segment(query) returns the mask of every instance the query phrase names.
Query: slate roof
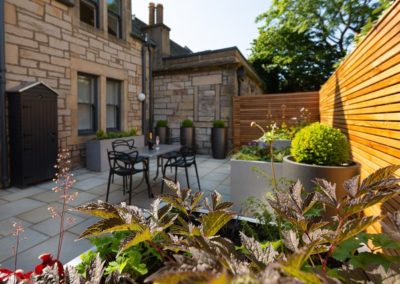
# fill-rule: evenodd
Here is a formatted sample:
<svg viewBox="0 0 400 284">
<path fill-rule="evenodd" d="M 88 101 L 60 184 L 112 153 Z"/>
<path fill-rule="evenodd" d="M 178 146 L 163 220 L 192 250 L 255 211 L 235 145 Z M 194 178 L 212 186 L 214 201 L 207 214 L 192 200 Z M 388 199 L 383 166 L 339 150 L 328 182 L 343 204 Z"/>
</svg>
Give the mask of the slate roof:
<svg viewBox="0 0 400 284">
<path fill-rule="evenodd" d="M 143 29 L 147 27 L 148 25 L 136 17 L 132 19 L 132 30 L 131 32 L 133 36 L 140 39 L 144 41 L 145 40 L 145 36 L 143 32 Z M 170 40 L 170 46 L 171 56 L 177 56 L 190 55 L 188 54 L 194 53 L 187 47 L 183 47 L 177 43 L 172 40 Z"/>
</svg>

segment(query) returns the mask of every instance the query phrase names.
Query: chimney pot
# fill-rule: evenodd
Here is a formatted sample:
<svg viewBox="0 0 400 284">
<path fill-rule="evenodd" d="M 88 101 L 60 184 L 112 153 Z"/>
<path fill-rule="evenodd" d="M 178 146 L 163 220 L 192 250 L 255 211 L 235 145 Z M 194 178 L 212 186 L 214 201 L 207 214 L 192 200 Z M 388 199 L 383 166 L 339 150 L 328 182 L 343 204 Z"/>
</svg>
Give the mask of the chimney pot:
<svg viewBox="0 0 400 284">
<path fill-rule="evenodd" d="M 157 4 L 157 24 L 163 24 L 163 5 L 161 4 Z"/>
<path fill-rule="evenodd" d="M 155 4 L 151 2 L 149 4 L 149 25 L 154 25 L 155 23 Z"/>
</svg>

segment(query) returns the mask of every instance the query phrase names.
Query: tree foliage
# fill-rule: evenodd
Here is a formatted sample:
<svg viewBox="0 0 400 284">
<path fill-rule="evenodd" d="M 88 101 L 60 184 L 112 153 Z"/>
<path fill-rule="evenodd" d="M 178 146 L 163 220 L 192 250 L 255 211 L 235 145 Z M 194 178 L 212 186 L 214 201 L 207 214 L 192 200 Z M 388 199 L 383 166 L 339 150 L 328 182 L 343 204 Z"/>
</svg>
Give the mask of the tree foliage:
<svg viewBox="0 0 400 284">
<path fill-rule="evenodd" d="M 265 23 L 259 30 L 259 37 L 254 40 L 250 60 L 256 69 L 264 78 L 268 92 L 282 92 L 318 90 L 334 70 L 334 66 L 346 53 L 350 49 L 356 35 L 366 33 L 366 29 L 372 27 L 372 23 L 377 20 L 384 10 L 391 4 L 392 0 L 306 0 L 302 1 L 294 0 L 274 0 L 270 9 L 258 17 L 256 21 Z"/>
</svg>

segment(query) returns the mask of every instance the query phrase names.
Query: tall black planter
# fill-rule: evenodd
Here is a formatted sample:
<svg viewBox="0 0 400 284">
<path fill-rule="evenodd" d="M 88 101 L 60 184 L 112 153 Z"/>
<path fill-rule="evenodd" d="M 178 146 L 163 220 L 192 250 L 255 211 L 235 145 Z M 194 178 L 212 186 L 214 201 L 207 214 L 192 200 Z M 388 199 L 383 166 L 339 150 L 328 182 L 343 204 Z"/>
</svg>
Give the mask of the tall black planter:
<svg viewBox="0 0 400 284">
<path fill-rule="evenodd" d="M 213 158 L 216 159 L 225 159 L 226 157 L 228 145 L 228 133 L 227 128 L 223 127 L 225 128 L 212 128 L 212 133 L 211 137 L 212 149 Z"/>
<path fill-rule="evenodd" d="M 156 127 L 155 130 L 156 136 L 158 136 L 160 140 L 160 144 L 168 144 L 169 142 L 169 128 L 168 126 L 166 127 Z"/>
<path fill-rule="evenodd" d="M 180 141 L 182 146 L 191 147 L 189 148 L 194 148 L 195 142 L 195 128 L 193 127 L 181 127 L 180 130 Z"/>
</svg>

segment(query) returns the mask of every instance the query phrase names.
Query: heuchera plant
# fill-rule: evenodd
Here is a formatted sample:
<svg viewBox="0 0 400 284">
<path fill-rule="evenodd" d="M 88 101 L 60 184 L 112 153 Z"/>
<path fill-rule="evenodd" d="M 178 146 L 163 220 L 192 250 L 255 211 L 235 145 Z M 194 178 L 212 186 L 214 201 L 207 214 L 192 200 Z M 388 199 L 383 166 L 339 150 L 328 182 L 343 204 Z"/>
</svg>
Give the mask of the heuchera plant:
<svg viewBox="0 0 400 284">
<path fill-rule="evenodd" d="M 389 234 L 365 234 L 365 229 L 376 222 L 383 221 L 385 216 L 363 216 L 362 211 L 379 203 L 387 201 L 400 193 L 399 178 L 394 177 L 394 173 L 400 166 L 390 166 L 376 171 L 359 184 L 359 177 L 355 177 L 345 183 L 346 197 L 337 200 L 334 185 L 324 180 L 315 180 L 320 190 L 306 195 L 300 182 L 293 184 L 288 191 L 276 191 L 274 197 L 268 200 L 274 211 L 286 224 L 282 239 L 285 248 L 279 250 L 270 243 L 263 244 L 241 233 L 241 240 L 244 248 L 237 250 L 231 241 L 219 235 L 220 230 L 235 216 L 229 209 L 232 203 L 222 202 L 220 194 L 214 192 L 210 201 L 205 199 L 203 206 L 209 210 L 202 214 L 197 212 L 202 206 L 203 193 L 197 192 L 193 194 L 189 189 L 183 189 L 167 180 L 167 184 L 174 190 L 174 195 L 163 195 L 153 203 L 152 210 L 148 211 L 124 205 L 112 205 L 102 202 L 80 206 L 77 210 L 103 219 L 83 232 L 81 237 L 95 236 L 116 231 L 128 231 L 132 234 L 120 243 L 121 252 L 134 245 L 145 242 L 157 249 L 164 261 L 164 266 L 146 279 L 147 282 L 164 283 L 296 283 L 337 283 L 342 281 L 354 283 L 361 274 L 366 282 L 372 279 L 378 283 L 393 283 L 400 280 L 399 257 L 387 255 L 380 249 L 400 249 L 400 213 L 393 213 L 392 225 L 385 224 L 389 230 Z M 308 214 L 317 204 L 333 208 L 333 218 L 325 220 Z M 370 240 L 378 249 L 357 253 L 356 250 L 368 243 Z M 167 205 L 161 206 L 162 200 Z M 358 273 L 362 268 L 362 274 Z"/>
<path fill-rule="evenodd" d="M 52 190 L 57 193 L 60 193 L 60 198 L 62 201 L 62 205 L 61 209 L 50 207 L 48 209 L 51 213 L 52 218 L 60 218 L 59 240 L 57 250 L 57 256 L 55 260 L 50 253 L 45 253 L 39 256 L 40 264 L 36 265 L 34 270 L 25 274 L 23 270 L 17 269 L 17 262 L 18 250 L 20 239 L 20 234 L 24 232 L 23 227 L 19 224 L 14 224 L 14 230 L 13 235 L 16 236 L 16 244 L 14 254 L 15 260 L 14 271 L 7 269 L 0 269 L 0 284 L 5 283 L 13 284 L 18 283 L 64 283 L 64 269 L 62 264 L 59 260 L 60 258 L 66 222 L 74 222 L 73 218 L 66 218 L 67 205 L 77 197 L 77 192 L 71 194 L 70 190 L 73 186 L 75 182 L 73 175 L 70 171 L 70 153 L 66 150 L 62 150 L 58 155 L 56 168 L 57 172 L 54 181 L 56 185 Z M 53 271 L 55 273 L 50 278 L 45 274 L 49 271 Z M 50 279 L 57 282 L 51 282 Z"/>
</svg>

